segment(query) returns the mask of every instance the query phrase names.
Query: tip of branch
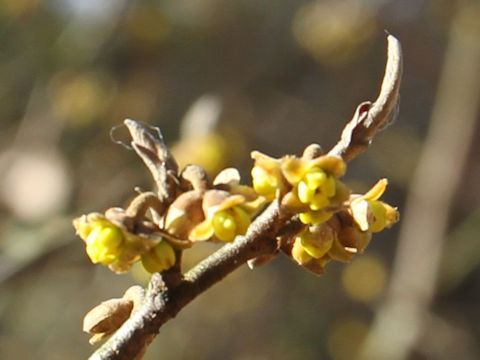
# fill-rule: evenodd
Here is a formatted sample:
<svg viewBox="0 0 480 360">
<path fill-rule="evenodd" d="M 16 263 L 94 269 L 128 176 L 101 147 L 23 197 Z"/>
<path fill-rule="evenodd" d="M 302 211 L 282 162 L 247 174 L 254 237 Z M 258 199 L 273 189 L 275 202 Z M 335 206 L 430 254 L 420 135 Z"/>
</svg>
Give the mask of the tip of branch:
<svg viewBox="0 0 480 360">
<path fill-rule="evenodd" d="M 373 104 L 370 113 L 371 117 L 387 118 L 394 108 L 398 100 L 399 91 L 403 68 L 403 64 L 401 44 L 397 38 L 392 35 L 387 33 L 387 41 L 388 45 L 387 56 L 387 60 L 384 77 L 382 83 L 379 95 Z"/>
<path fill-rule="evenodd" d="M 377 98 L 373 103 L 367 102 L 360 104 L 353 118 L 345 127 L 342 133 L 340 141 L 330 150 L 329 155 L 337 156 L 341 158 L 345 161 L 349 161 L 367 149 L 372 139 L 378 130 L 386 127 L 390 121 L 390 117 L 395 111 L 397 107 L 399 96 L 399 91 L 402 73 L 402 52 L 400 42 L 392 35 L 386 31 L 388 48 L 385 72 L 379 94 Z"/>
</svg>

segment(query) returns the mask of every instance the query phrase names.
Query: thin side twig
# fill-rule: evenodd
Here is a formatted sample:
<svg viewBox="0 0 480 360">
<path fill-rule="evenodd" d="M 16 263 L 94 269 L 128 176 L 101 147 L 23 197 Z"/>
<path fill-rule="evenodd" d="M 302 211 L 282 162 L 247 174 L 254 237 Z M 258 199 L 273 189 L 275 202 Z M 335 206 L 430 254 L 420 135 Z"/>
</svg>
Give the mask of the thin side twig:
<svg viewBox="0 0 480 360">
<path fill-rule="evenodd" d="M 131 135 L 132 139 L 131 143 L 132 147 L 142 160 L 150 171 L 157 187 L 160 200 L 167 205 L 173 200 L 176 193 L 177 178 L 178 165 L 161 137 L 159 130 L 157 128 L 157 137 L 139 123 L 130 119 L 125 119 L 124 124 L 128 129 Z"/>
</svg>

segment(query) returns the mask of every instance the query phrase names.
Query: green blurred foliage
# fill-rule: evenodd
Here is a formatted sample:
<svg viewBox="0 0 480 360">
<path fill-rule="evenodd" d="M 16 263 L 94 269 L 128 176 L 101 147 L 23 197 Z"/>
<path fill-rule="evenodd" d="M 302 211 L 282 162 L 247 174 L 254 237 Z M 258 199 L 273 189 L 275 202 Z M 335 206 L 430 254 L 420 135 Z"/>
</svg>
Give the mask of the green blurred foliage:
<svg viewBox="0 0 480 360">
<path fill-rule="evenodd" d="M 0 0 L 0 170 L 0 359 L 64 359 L 85 358 L 92 350 L 80 328 L 83 315 L 101 300 L 120 296 L 131 283 L 146 280 L 141 276 L 119 276 L 90 263 L 70 224 L 72 218 L 82 213 L 124 205 L 134 194 L 133 187 L 152 188 L 150 176 L 134 153 L 110 141 L 109 130 L 127 117 L 157 126 L 184 162 L 201 162 L 212 174 L 225 166 L 237 166 L 247 180 L 250 166 L 249 150 L 257 149 L 274 156 L 298 152 L 314 141 L 329 149 L 359 102 L 375 98 L 384 70 L 386 29 L 401 40 L 406 60 L 399 121 L 378 136 L 369 152 L 352 163 L 346 178 L 360 193 L 385 175 L 392 181 L 384 200 L 401 208 L 428 123 L 453 10 L 457 2 L 404 0 L 327 1 L 279 0 L 274 2 L 205 0 L 83 1 Z M 318 278 L 280 257 L 266 266 L 252 271 L 242 268 L 189 305 L 179 316 L 165 326 L 147 354 L 146 359 L 229 359 L 246 360 L 277 359 L 350 359 L 369 325 L 387 281 L 398 227 L 375 237 L 362 264 L 352 264 L 356 270 L 337 264 L 328 265 L 326 274 Z M 436 300 L 436 309 L 473 344 L 480 339 L 478 300 L 479 257 L 472 256 L 467 267 Z M 458 216 L 452 220 L 452 230 L 478 206 L 479 154 L 473 152 L 466 170 L 467 178 L 454 206 Z M 196 129 L 184 130 L 188 111 L 205 94 L 216 98 L 216 110 L 198 110 L 191 116 L 207 119 L 193 123 Z M 368 278 L 371 269 L 379 269 L 366 295 L 351 279 L 353 270 Z M 207 247 L 192 250 L 187 260 L 188 267 L 214 249 Z M 478 221 L 462 226 L 462 235 L 478 238 Z M 124 141 L 129 138 L 118 132 L 114 137 Z M 476 346 L 472 346 L 470 356 L 479 355 Z"/>
</svg>

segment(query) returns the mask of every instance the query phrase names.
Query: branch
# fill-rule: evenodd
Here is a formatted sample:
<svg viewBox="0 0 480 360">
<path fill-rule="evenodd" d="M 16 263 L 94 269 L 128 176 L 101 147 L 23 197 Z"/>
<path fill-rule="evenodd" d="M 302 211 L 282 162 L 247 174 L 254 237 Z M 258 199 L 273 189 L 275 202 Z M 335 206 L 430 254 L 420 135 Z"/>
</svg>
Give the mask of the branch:
<svg viewBox="0 0 480 360">
<path fill-rule="evenodd" d="M 329 155 L 341 157 L 344 161 L 348 162 L 367 149 L 377 131 L 388 126 L 392 115 L 394 115 L 399 99 L 399 93 L 402 71 L 402 55 L 400 42 L 392 35 L 387 36 L 388 45 L 387 60 L 384 78 L 381 87 L 380 94 L 373 104 L 370 102 L 363 102 L 358 106 L 352 120 L 345 127 L 341 135 L 340 141 L 330 150 Z"/>
<path fill-rule="evenodd" d="M 278 202 L 273 202 L 251 225 L 246 235 L 237 238 L 235 242 L 226 245 L 187 272 L 180 284 L 167 288 L 159 273 L 152 276 L 142 309 L 133 315 L 107 342 L 90 357 L 91 360 L 122 360 L 141 359 L 146 348 L 164 323 L 175 316 L 185 306 L 196 297 L 252 258 L 276 251 L 277 246 L 275 236 L 291 215 L 280 210 Z"/>
<path fill-rule="evenodd" d="M 158 333 L 161 326 L 175 315 L 193 299 L 249 260 L 266 255 L 278 255 L 278 247 L 276 238 L 289 233 L 290 220 L 293 214 L 285 210 L 276 200 L 251 224 L 245 236 L 238 236 L 234 242 L 224 246 L 186 273 L 179 282 L 169 282 L 157 273 L 152 276 L 143 304 L 138 312 L 134 313 L 110 339 L 89 358 L 93 360 L 122 360 L 141 359 L 148 345 Z M 397 102 L 401 71 L 401 51 L 399 43 L 393 36 L 388 35 L 388 58 L 386 72 L 379 96 L 375 103 L 364 103 L 360 105 L 354 118 L 347 125 L 338 144 L 328 154 L 341 157 L 347 162 L 366 149 L 378 128 L 386 123 Z M 132 146 L 151 171 L 158 186 L 160 198 L 168 201 L 176 189 L 177 171 L 176 163 L 161 139 L 155 137 L 133 120 L 126 120 L 125 124 L 132 134 Z"/>
</svg>

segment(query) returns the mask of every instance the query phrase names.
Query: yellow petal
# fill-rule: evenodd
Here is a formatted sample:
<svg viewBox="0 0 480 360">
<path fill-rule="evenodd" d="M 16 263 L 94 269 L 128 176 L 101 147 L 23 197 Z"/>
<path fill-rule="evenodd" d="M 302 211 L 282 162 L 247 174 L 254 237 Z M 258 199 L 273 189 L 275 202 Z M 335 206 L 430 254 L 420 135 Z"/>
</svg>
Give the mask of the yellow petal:
<svg viewBox="0 0 480 360">
<path fill-rule="evenodd" d="M 315 211 L 321 210 L 323 208 L 329 205 L 329 201 L 325 194 L 320 193 L 318 194 L 317 194 L 311 199 L 310 204 L 310 208 Z"/>
<path fill-rule="evenodd" d="M 262 196 L 257 196 L 254 200 L 248 201 L 241 205 L 244 210 L 249 214 L 252 215 L 256 214 L 265 203 L 266 202 L 266 198 Z"/>
<path fill-rule="evenodd" d="M 336 181 L 334 177 L 332 176 L 328 176 L 322 188 L 323 188 L 325 195 L 329 198 L 333 197 L 335 195 L 336 189 Z"/>
<path fill-rule="evenodd" d="M 369 191 L 362 196 L 364 200 L 377 200 L 382 196 L 385 191 L 388 184 L 388 179 L 384 178 L 378 181 Z"/>
<path fill-rule="evenodd" d="M 147 271 L 151 273 L 159 272 L 170 269 L 175 263 L 176 259 L 175 252 L 173 248 L 167 241 L 163 240 L 157 245 L 149 251 L 141 256 L 141 260 L 144 267 Z"/>
<path fill-rule="evenodd" d="M 109 248 L 116 248 L 121 245 L 121 244 L 123 240 L 122 232 L 119 228 L 111 226 L 107 227 L 101 228 L 101 230 L 98 234 L 98 238 L 97 241 L 103 246 Z"/>
<path fill-rule="evenodd" d="M 263 168 L 258 166 L 254 166 L 251 171 L 252 179 L 252 184 L 255 191 L 258 194 L 266 197 L 268 201 L 274 200 L 276 191 L 278 184 L 277 179 L 273 176 L 269 176 L 267 172 Z"/>
<path fill-rule="evenodd" d="M 212 220 L 212 223 L 214 230 L 215 235 L 219 240 L 227 242 L 233 241 L 237 233 L 236 232 L 237 228 L 234 217 L 230 213 L 226 211 L 223 211 L 216 213 Z"/>
<path fill-rule="evenodd" d="M 298 264 L 303 265 L 307 263 L 313 259 L 313 257 L 307 253 L 301 243 L 301 241 L 299 237 L 297 237 L 291 251 L 291 255 L 292 257 Z"/>
<path fill-rule="evenodd" d="M 92 243 L 91 244 L 87 244 L 86 248 L 86 252 L 92 263 L 96 264 L 100 262 L 100 253 L 99 249 L 98 244 Z"/>
<path fill-rule="evenodd" d="M 204 241 L 210 239 L 214 234 L 214 229 L 211 222 L 211 219 L 208 219 L 204 221 L 195 226 L 190 232 L 188 238 L 193 241 Z"/>
<path fill-rule="evenodd" d="M 307 212 L 301 213 L 299 214 L 299 218 L 302 223 L 312 225 L 318 225 L 323 223 L 329 220 L 333 215 L 333 213 L 322 211 L 309 211 L 311 212 Z"/>
<path fill-rule="evenodd" d="M 242 235 L 246 233 L 251 222 L 250 215 L 249 217 L 248 213 L 238 206 L 236 206 L 232 208 L 233 214 L 237 228 L 237 234 Z"/>
<path fill-rule="evenodd" d="M 299 200 L 304 203 L 309 203 L 313 197 L 315 193 L 315 189 L 313 189 L 309 188 L 307 184 L 303 181 L 299 181 L 297 188 L 297 192 Z"/>
<path fill-rule="evenodd" d="M 386 210 L 383 202 L 377 201 L 370 201 L 369 203 L 369 207 L 372 214 L 373 215 L 371 220 L 370 221 L 370 225 L 368 230 L 372 232 L 378 232 L 382 231 L 385 227 L 386 223 Z"/>
<path fill-rule="evenodd" d="M 332 245 L 334 239 L 333 234 L 326 233 L 322 235 L 318 234 L 313 234 L 308 232 L 300 237 L 302 245 L 307 253 L 314 258 L 318 259 L 324 256 L 330 249 Z"/>
<path fill-rule="evenodd" d="M 308 187 L 314 190 L 318 188 L 323 184 L 324 184 L 327 179 L 327 174 L 321 169 L 317 167 L 316 167 L 305 174 L 305 182 L 307 183 Z"/>
</svg>

